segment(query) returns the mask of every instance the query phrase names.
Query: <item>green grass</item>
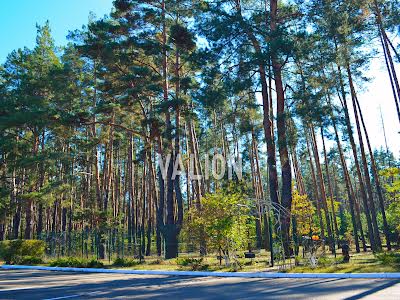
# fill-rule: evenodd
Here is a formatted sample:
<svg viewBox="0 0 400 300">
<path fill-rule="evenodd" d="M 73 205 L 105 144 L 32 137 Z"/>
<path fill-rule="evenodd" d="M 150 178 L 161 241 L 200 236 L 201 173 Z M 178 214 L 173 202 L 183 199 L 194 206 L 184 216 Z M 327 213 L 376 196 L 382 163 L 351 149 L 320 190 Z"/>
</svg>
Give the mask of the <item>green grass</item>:
<svg viewBox="0 0 400 300">
<path fill-rule="evenodd" d="M 352 255 L 349 263 L 336 263 L 332 260 L 332 264 L 327 264 L 314 268 L 307 266 L 299 266 L 292 269 L 288 272 L 295 273 L 385 273 L 400 272 L 400 253 L 396 252 L 389 252 L 389 253 L 373 255 L 372 253 L 361 253 Z"/>
<path fill-rule="evenodd" d="M 190 271 L 194 270 L 201 271 L 211 271 L 231 272 L 236 271 L 247 272 L 266 271 L 268 268 L 269 260 L 269 256 L 270 255 L 263 251 L 255 257 L 257 258 L 252 260 L 238 257 L 238 266 L 235 270 L 235 266 L 227 267 L 225 265 L 224 260 L 222 260 L 222 265 L 219 265 L 219 261 L 215 255 L 210 255 L 203 258 L 200 266 L 193 267 L 192 260 L 197 261 L 201 258 L 196 255 L 182 255 L 177 259 L 164 260 L 157 257 L 146 257 L 142 263 L 137 262 L 134 266 L 115 266 L 107 261 L 103 261 L 103 262 L 107 268 L 115 268 L 142 270 L 156 270 L 179 271 Z"/>
<path fill-rule="evenodd" d="M 116 259 L 110 262 L 109 260 L 103 260 L 96 264 L 92 263 L 93 267 L 103 264 L 105 268 L 131 269 L 138 270 L 190 271 L 210 271 L 233 272 L 237 271 L 244 272 L 272 272 L 309 273 L 356 273 L 389 272 L 400 272 L 400 252 L 388 252 L 375 255 L 370 252 L 366 253 L 351 253 L 351 258 L 349 263 L 341 263 L 341 255 L 339 252 L 336 259 L 330 254 L 326 254 L 319 259 L 319 266 L 315 268 L 308 266 L 306 259 L 299 259 L 300 266 L 294 267 L 294 259 L 286 261 L 286 266 L 276 264 L 274 268 L 269 268 L 269 253 L 262 251 L 256 254 L 256 258 L 252 260 L 242 257 L 243 253 L 240 253 L 236 266 L 226 267 L 223 260 L 221 266 L 215 254 L 200 259 L 199 255 L 185 254 L 176 259 L 165 260 L 156 256 L 147 257 L 141 262 L 132 258 Z M 77 258 L 75 260 L 84 261 L 86 266 L 90 266 L 91 259 L 84 260 Z M 54 260 L 49 260 L 39 265 L 54 265 Z M 72 259 L 62 258 L 61 262 Z"/>
</svg>

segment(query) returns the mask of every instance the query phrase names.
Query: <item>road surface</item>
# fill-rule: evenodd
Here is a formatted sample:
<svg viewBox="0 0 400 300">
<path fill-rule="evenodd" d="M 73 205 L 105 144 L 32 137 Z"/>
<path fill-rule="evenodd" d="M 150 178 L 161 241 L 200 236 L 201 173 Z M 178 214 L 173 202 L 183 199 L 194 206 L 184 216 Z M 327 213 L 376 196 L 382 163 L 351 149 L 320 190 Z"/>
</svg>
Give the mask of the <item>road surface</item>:
<svg viewBox="0 0 400 300">
<path fill-rule="evenodd" d="M 27 299 L 31 300 L 40 299 L 158 299 L 168 300 L 183 299 L 311 299 L 346 299 L 350 300 L 363 299 L 400 299 L 400 280 L 334 279 L 259 279 L 237 278 L 203 278 L 189 277 L 104 274 L 72 273 L 40 271 L 13 270 L 7 271 L 3 269 L 0 273 L 0 299 Z"/>
</svg>

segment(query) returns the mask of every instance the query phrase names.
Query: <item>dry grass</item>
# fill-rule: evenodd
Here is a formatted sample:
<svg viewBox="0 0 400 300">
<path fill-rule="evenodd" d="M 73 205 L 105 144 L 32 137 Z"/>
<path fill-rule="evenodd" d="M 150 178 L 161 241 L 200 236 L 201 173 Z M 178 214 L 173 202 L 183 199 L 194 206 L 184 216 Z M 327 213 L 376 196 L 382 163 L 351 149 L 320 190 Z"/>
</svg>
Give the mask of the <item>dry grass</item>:
<svg viewBox="0 0 400 300">
<path fill-rule="evenodd" d="M 393 263 L 391 259 L 380 259 L 372 253 L 369 252 L 365 253 L 356 253 L 351 255 L 350 263 L 339 263 L 334 260 L 332 256 L 329 256 L 331 263 L 327 263 L 322 266 L 319 266 L 315 268 L 312 268 L 308 266 L 299 266 L 292 269 L 288 272 L 295 273 L 385 273 L 400 272 L 400 263 Z M 387 254 L 388 258 L 398 257 L 399 253 L 397 252 L 391 252 Z M 327 261 L 329 262 L 329 258 Z"/>
<path fill-rule="evenodd" d="M 319 266 L 315 268 L 310 267 L 306 259 L 299 259 L 300 265 L 294 268 L 294 259 L 286 261 L 286 265 L 275 264 L 274 269 L 269 266 L 270 255 L 263 250 L 257 254 L 255 259 L 245 259 L 243 253 L 239 253 L 239 257 L 236 264 L 232 264 L 230 267 L 226 267 L 223 259 L 221 266 L 216 255 L 211 255 L 204 257 L 201 263 L 202 270 L 210 271 L 233 272 L 237 271 L 244 272 L 275 272 L 280 271 L 294 273 L 360 273 L 383 272 L 400 272 L 400 252 L 389 252 L 388 254 L 376 256 L 370 252 L 364 253 L 358 253 L 352 252 L 350 262 L 348 263 L 341 263 L 341 254 L 338 252 L 336 260 L 332 254 L 326 254 L 320 260 Z M 194 268 L 190 265 L 181 265 L 177 259 L 164 260 L 156 256 L 147 257 L 140 264 L 138 260 L 135 265 L 128 267 L 113 266 L 112 262 L 105 260 L 102 261 L 105 268 L 131 269 L 138 270 L 154 270 L 177 271 L 190 271 Z M 179 258 L 192 258 L 197 259 L 200 257 L 195 254 L 182 254 Z"/>
</svg>

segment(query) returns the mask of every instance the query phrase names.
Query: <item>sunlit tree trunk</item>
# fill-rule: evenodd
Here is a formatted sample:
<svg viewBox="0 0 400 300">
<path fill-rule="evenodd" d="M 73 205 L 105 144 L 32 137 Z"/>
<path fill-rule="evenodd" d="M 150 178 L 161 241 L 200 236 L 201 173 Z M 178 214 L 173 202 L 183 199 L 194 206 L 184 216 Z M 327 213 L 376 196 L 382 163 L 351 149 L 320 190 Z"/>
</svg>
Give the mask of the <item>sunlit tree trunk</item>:
<svg viewBox="0 0 400 300">
<path fill-rule="evenodd" d="M 331 251 L 334 251 L 334 241 L 332 233 L 331 221 L 328 208 L 327 202 L 325 185 L 319 156 L 319 152 L 317 144 L 317 142 L 315 134 L 315 130 L 313 125 L 311 122 L 310 127 L 310 131 L 312 139 L 312 143 L 313 147 L 317 173 L 318 174 L 320 193 L 323 208 L 327 227 L 328 237 L 329 241 L 328 242 L 330 246 Z"/>
<path fill-rule="evenodd" d="M 379 234 L 379 229 L 377 221 L 376 212 L 374 201 L 369 171 L 365 152 L 363 138 L 359 118 L 357 110 L 356 97 L 355 86 L 354 88 L 353 81 L 351 72 L 349 64 L 347 66 L 347 71 L 351 93 L 352 103 L 356 124 L 360 147 L 361 153 L 361 159 L 363 164 L 364 176 L 365 184 L 367 192 L 367 196 L 369 200 L 369 206 L 371 214 L 373 232 L 374 236 L 374 244 L 371 245 L 373 251 L 379 251 L 382 247 L 381 240 Z"/>
<path fill-rule="evenodd" d="M 369 137 L 364 120 L 360 105 L 358 100 L 356 97 L 357 106 L 361 122 L 363 126 L 365 136 L 369 152 L 370 160 L 376 187 L 377 195 L 378 193 L 379 204 L 382 216 L 382 219 L 384 227 L 384 231 L 386 239 L 386 245 L 388 250 L 391 250 L 390 237 L 390 232 L 387 220 L 385 209 L 383 193 L 380 181 L 379 175 L 376 164 L 373 151 L 371 146 Z"/>
<path fill-rule="evenodd" d="M 323 148 L 324 156 L 325 171 L 326 173 L 328 186 L 330 197 L 330 201 L 332 213 L 332 219 L 334 226 L 335 233 L 337 238 L 339 237 L 339 233 L 338 226 L 336 218 L 336 212 L 334 202 L 335 202 L 333 190 L 331 180 L 329 166 L 328 158 L 326 149 L 325 140 L 323 129 L 323 127 L 321 127 L 321 135 Z"/>
<path fill-rule="evenodd" d="M 356 208 L 355 197 L 350 178 L 345 157 L 344 156 L 343 149 L 340 140 L 336 123 L 336 119 L 332 116 L 332 121 L 335 134 L 336 141 L 340 157 L 340 159 L 345 179 L 346 188 L 348 196 L 349 202 L 350 211 L 352 220 L 354 241 L 355 239 L 356 252 L 359 253 L 360 249 L 358 235 L 358 226 L 356 212 Z"/>
<path fill-rule="evenodd" d="M 369 231 L 369 237 L 372 249 L 376 249 L 374 230 L 372 223 L 371 214 L 369 206 L 368 199 L 362 175 L 356 146 L 353 134 L 353 130 L 351 125 L 349 113 L 343 79 L 342 73 L 340 65 L 338 65 L 338 72 L 341 94 L 341 99 L 343 103 L 346 125 L 354 160 L 354 162 L 357 173 L 361 195 L 367 220 L 367 223 Z"/>
</svg>

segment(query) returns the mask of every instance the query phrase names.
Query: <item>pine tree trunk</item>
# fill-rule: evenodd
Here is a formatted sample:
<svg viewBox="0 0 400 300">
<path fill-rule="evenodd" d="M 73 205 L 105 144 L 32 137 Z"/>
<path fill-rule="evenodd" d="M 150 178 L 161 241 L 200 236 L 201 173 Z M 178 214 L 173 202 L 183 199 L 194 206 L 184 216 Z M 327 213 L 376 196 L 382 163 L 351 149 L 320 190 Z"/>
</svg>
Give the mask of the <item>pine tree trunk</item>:
<svg viewBox="0 0 400 300">
<path fill-rule="evenodd" d="M 21 224 L 21 217 L 22 209 L 21 204 L 19 200 L 17 200 L 17 206 L 16 211 L 13 217 L 13 224 L 12 235 L 13 239 L 18 239 L 19 237 L 19 232 Z"/>
<path fill-rule="evenodd" d="M 151 245 L 152 221 L 152 209 L 154 198 L 153 200 L 152 181 L 152 175 L 151 170 L 152 166 L 151 157 L 151 147 L 148 151 L 147 156 L 148 164 L 148 171 L 146 175 L 144 183 L 146 187 L 145 186 L 146 194 L 146 202 L 144 208 L 145 210 L 147 207 L 147 222 L 146 237 L 147 241 L 145 255 L 150 257 L 151 253 Z M 145 212 L 142 213 L 145 215 Z"/>
<path fill-rule="evenodd" d="M 263 206 L 266 207 L 266 202 L 264 189 L 263 182 L 260 169 L 259 156 L 258 146 L 256 138 L 253 129 L 252 133 L 252 137 L 254 150 L 255 163 L 256 179 L 256 185 L 258 186 L 259 196 Z M 271 251 L 270 242 L 271 231 L 269 219 L 269 215 L 267 211 L 265 211 L 263 216 L 260 215 L 260 221 L 263 220 L 264 233 L 262 235 L 264 238 L 264 247 L 267 251 Z"/>
<path fill-rule="evenodd" d="M 359 241 L 358 236 L 358 225 L 357 221 L 356 210 L 355 197 L 350 178 L 348 171 L 347 164 L 344 155 L 337 129 L 336 122 L 333 116 L 332 116 L 334 131 L 335 131 L 336 141 L 339 153 L 343 171 L 345 179 L 346 188 L 349 200 L 350 211 L 352 219 L 353 229 L 354 241 L 355 239 L 356 252 L 359 253 L 360 251 Z"/>
<path fill-rule="evenodd" d="M 194 175 L 202 175 L 202 173 L 199 166 L 200 164 L 198 156 L 199 156 L 198 152 L 198 149 L 196 145 L 195 130 L 191 120 L 190 118 L 188 127 L 190 140 L 190 153 L 193 157 L 193 166 L 190 166 L 190 167 L 194 173 Z M 202 182 L 201 180 L 192 180 L 192 185 L 194 188 L 194 197 L 196 197 L 196 202 L 195 204 L 198 209 L 201 205 L 200 200 L 203 195 Z"/>
<path fill-rule="evenodd" d="M 350 120 L 349 111 L 346 98 L 346 93 L 344 87 L 343 79 L 341 69 L 341 68 L 338 64 L 338 72 L 340 85 L 342 96 L 343 105 L 347 130 L 349 137 L 354 160 L 355 167 L 356 169 L 360 187 L 361 195 L 367 220 L 367 223 L 369 231 L 369 238 L 371 245 L 372 249 L 376 248 L 374 231 L 371 218 L 371 214 L 369 206 L 366 192 L 365 187 L 361 173 L 360 163 L 359 162 L 357 150 L 353 134 L 353 131 Z"/>
<path fill-rule="evenodd" d="M 134 154 L 133 137 L 131 133 L 129 136 L 128 154 L 127 167 L 127 184 L 129 199 L 129 203 L 127 204 L 128 208 L 127 207 L 128 213 L 128 248 L 130 249 L 132 246 L 132 241 L 135 245 L 136 242 L 135 237 L 135 230 L 136 232 L 135 223 L 135 213 L 134 215 L 135 207 L 134 203 L 135 195 L 135 168 L 133 160 Z"/>
<path fill-rule="evenodd" d="M 356 213 L 358 225 L 360 232 L 361 242 L 362 240 L 363 251 L 366 252 L 368 251 L 364 233 L 362 224 L 361 219 L 361 213 L 360 206 L 359 201 L 356 196 L 355 199 Z"/>
<path fill-rule="evenodd" d="M 99 210 L 100 209 L 102 208 L 102 201 L 101 184 L 99 168 L 99 161 L 97 145 L 93 148 L 93 154 L 92 152 L 93 160 L 93 164 L 95 173 L 94 176 L 95 181 L 97 206 Z M 93 110 L 95 110 L 97 106 L 97 75 L 96 62 L 95 59 L 93 63 L 94 65 L 94 93 L 93 97 L 92 106 Z M 96 120 L 96 116 L 94 113 L 92 119 L 93 124 L 91 130 L 91 138 L 96 140 L 97 136 Z"/>
<path fill-rule="evenodd" d="M 315 133 L 315 131 L 312 122 L 310 125 L 310 129 L 314 151 L 314 154 L 316 166 L 319 182 L 320 191 L 321 195 L 322 203 L 323 208 L 327 227 L 328 237 L 328 243 L 330 246 L 331 251 L 334 252 L 334 239 L 333 239 L 331 223 L 328 207 L 327 203 L 325 186 L 320 161 L 318 148 Z"/>
<path fill-rule="evenodd" d="M 156 215 L 156 221 L 157 227 L 156 231 L 157 239 L 157 252 L 158 256 L 162 256 L 162 246 L 161 248 L 162 240 L 162 234 L 164 238 L 163 230 L 165 221 L 164 222 L 165 190 L 165 182 L 163 178 L 162 172 L 160 166 L 158 169 L 159 192 L 158 203 L 158 207 Z M 162 141 L 160 135 L 157 140 L 158 141 L 157 148 L 157 152 L 159 155 L 159 159 L 163 160 L 163 154 Z M 164 162 L 160 161 L 159 165 Z"/>
<path fill-rule="evenodd" d="M 321 232 L 321 238 L 324 239 L 325 237 L 325 227 L 322 216 L 320 199 L 317 181 L 315 173 L 314 164 L 312 158 L 312 156 L 310 144 L 308 136 L 310 135 L 308 133 L 306 129 L 305 134 L 306 138 L 308 155 L 310 160 L 309 161 L 312 178 L 313 185 L 314 191 L 314 197 L 317 209 L 317 213 L 319 221 Z"/>
<path fill-rule="evenodd" d="M 375 248 L 371 246 L 373 251 L 380 251 L 382 247 L 381 241 L 379 233 L 379 229 L 377 221 L 376 212 L 373 196 L 372 188 L 371 183 L 365 151 L 361 128 L 358 114 L 357 109 L 355 88 L 354 88 L 351 71 L 349 65 L 347 65 L 347 71 L 351 93 L 352 102 L 356 124 L 360 147 L 361 153 L 361 157 L 363 165 L 365 185 L 366 186 L 367 194 L 369 200 L 369 204 L 371 215 L 373 232 L 374 236 Z"/>
<path fill-rule="evenodd" d="M 290 237 L 289 233 L 291 220 L 290 219 L 290 215 L 292 199 L 292 181 L 291 166 L 289 158 L 286 132 L 285 98 L 282 79 L 282 71 L 281 73 L 282 66 L 278 61 L 277 53 L 272 50 L 271 57 L 272 67 L 275 80 L 276 93 L 277 97 L 277 121 L 278 143 L 279 154 L 281 166 L 282 181 L 281 196 L 281 205 L 290 213 L 286 214 L 281 214 L 282 236 L 284 244 L 283 244 L 286 256 L 290 255 Z M 270 7 L 271 13 L 270 26 L 272 37 L 277 31 L 277 24 L 278 0 L 270 0 Z M 270 43 L 274 43 L 273 39 Z"/>
<path fill-rule="evenodd" d="M 44 208 L 42 203 L 39 203 L 38 208 L 37 224 L 36 231 L 37 238 L 40 239 L 43 229 L 43 218 Z M 39 175 L 39 180 L 37 186 L 37 190 L 40 191 L 44 184 L 46 170 L 44 168 L 43 162 L 40 162 L 38 167 Z M 42 133 L 41 147 L 41 151 L 44 152 L 45 148 L 45 132 Z"/>
<path fill-rule="evenodd" d="M 336 236 L 337 240 L 339 236 L 338 224 L 337 224 L 335 207 L 334 202 L 334 195 L 331 180 L 329 166 L 325 142 L 325 139 L 323 131 L 323 127 L 321 127 L 321 136 L 323 144 L 323 148 L 325 164 L 325 170 L 327 178 L 328 186 L 330 197 L 330 201 L 332 213 L 332 217 Z"/>
<path fill-rule="evenodd" d="M 382 17 L 377 0 L 374 0 L 374 7 L 376 15 L 376 20 L 378 27 L 385 58 L 386 65 L 387 69 L 390 79 L 393 93 L 396 107 L 399 121 L 400 123 L 400 86 L 392 57 L 390 51 L 388 43 L 388 39 L 387 35 L 383 26 Z M 397 92 L 397 97 L 396 95 Z"/>
<path fill-rule="evenodd" d="M 265 66 L 266 64 L 259 64 L 258 68 L 262 90 L 261 95 L 262 95 L 263 115 L 263 125 L 266 143 L 267 145 L 267 153 L 268 171 L 269 185 L 270 199 L 273 204 L 279 205 L 280 203 L 278 196 L 278 179 L 276 163 L 276 151 L 274 138 L 273 123 L 272 96 L 268 91 L 273 89 L 268 86 Z M 255 52 L 259 55 L 263 55 L 261 47 L 253 32 L 247 29 L 246 33 L 253 46 Z M 241 10 L 240 1 L 236 0 L 236 5 L 238 14 L 242 20 L 243 19 Z M 290 192 L 291 190 L 291 182 L 290 184 Z M 287 219 L 283 221 L 286 223 Z"/>
<path fill-rule="evenodd" d="M 30 198 L 26 201 L 25 212 L 25 229 L 24 238 L 28 240 L 33 238 L 33 228 L 34 224 L 33 215 L 34 204 L 32 198 Z M 32 155 L 35 156 L 38 154 L 39 146 L 39 136 L 36 130 L 33 130 L 34 142 L 33 148 L 32 151 Z"/>
<path fill-rule="evenodd" d="M 17 197 L 17 186 L 16 179 L 17 175 L 15 166 L 13 166 L 12 173 L 11 184 L 11 188 L 10 199 L 11 205 L 15 205 L 16 208 L 15 213 L 12 219 L 12 231 L 11 235 L 13 239 L 17 239 L 19 234 L 20 223 L 21 217 L 21 204 Z M 18 143 L 18 138 L 17 141 Z"/>
<path fill-rule="evenodd" d="M 362 125 L 363 125 L 364 132 L 369 152 L 370 160 L 374 178 L 379 201 L 380 208 L 384 227 L 384 231 L 386 239 L 386 245 L 388 250 L 391 250 L 390 237 L 390 232 L 387 220 L 385 209 L 383 193 L 382 188 L 380 182 L 379 174 L 377 169 L 373 151 L 370 142 L 369 137 L 364 120 L 361 108 L 358 100 L 356 97 L 357 106 Z"/>
<path fill-rule="evenodd" d="M 252 140 L 250 150 L 249 148 L 250 158 L 251 173 L 252 185 L 254 194 L 256 202 L 257 215 L 255 217 L 256 240 L 256 242 L 257 249 L 260 249 L 262 245 L 261 218 L 259 200 L 260 202 L 260 196 L 258 188 L 256 181 L 256 175 L 257 177 L 255 165 L 254 140 L 254 132 L 252 132 Z"/>
<path fill-rule="evenodd" d="M 177 218 L 176 222 L 177 226 L 176 231 L 178 235 L 182 227 L 183 221 L 183 199 L 181 190 L 180 179 L 181 177 L 179 173 L 174 177 L 174 185 L 175 195 L 177 207 Z M 174 159 L 175 165 L 181 158 L 180 150 L 181 144 L 181 110 L 180 105 L 176 105 L 175 110 L 175 132 L 174 155 Z M 179 47 L 176 47 L 175 77 L 175 94 L 178 101 L 180 100 L 181 93 L 180 88 L 180 55 L 180 51 Z"/>
<path fill-rule="evenodd" d="M 174 159 L 174 152 L 172 140 L 172 128 L 170 112 L 170 108 L 168 106 L 165 113 L 166 121 L 167 140 L 169 144 L 168 147 L 169 153 L 166 154 L 172 156 L 167 167 L 167 171 L 166 186 L 167 190 L 166 197 L 166 223 L 163 227 L 162 232 L 164 236 L 165 244 L 165 259 L 177 258 L 177 237 L 178 233 L 177 226 L 175 222 L 175 216 L 174 185 L 174 180 L 172 179 Z M 162 40 L 163 62 L 162 66 L 163 70 L 163 92 L 164 102 L 168 104 L 169 98 L 168 75 L 168 64 L 167 41 L 167 35 L 166 12 L 165 0 L 162 0 L 161 4 L 162 24 Z"/>
</svg>

